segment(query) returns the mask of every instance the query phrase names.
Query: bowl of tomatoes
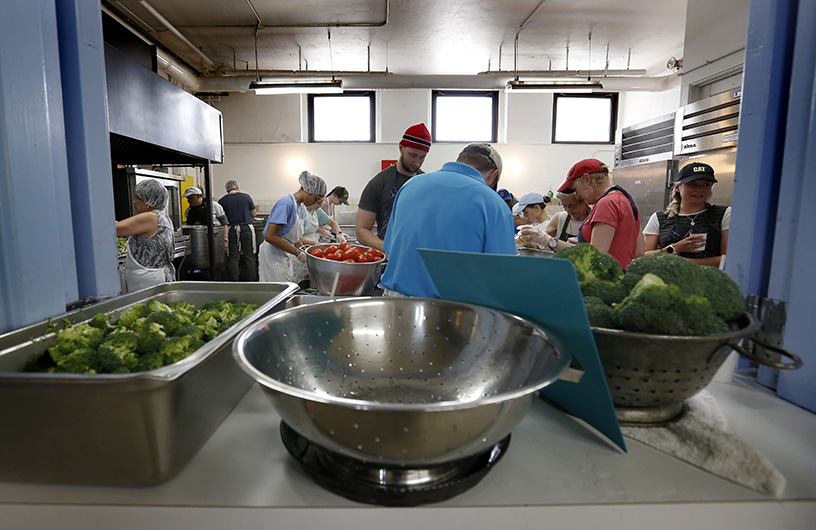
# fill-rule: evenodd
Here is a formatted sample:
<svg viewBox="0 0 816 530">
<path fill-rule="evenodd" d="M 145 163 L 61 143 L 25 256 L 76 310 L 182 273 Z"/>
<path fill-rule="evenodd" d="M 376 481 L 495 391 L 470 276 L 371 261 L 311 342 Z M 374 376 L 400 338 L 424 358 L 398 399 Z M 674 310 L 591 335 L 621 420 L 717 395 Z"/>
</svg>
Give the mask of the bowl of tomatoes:
<svg viewBox="0 0 816 530">
<path fill-rule="evenodd" d="M 306 249 L 308 269 L 312 287 L 316 288 L 320 294 L 331 295 L 334 287 L 334 295 L 363 296 L 370 294 L 376 287 L 387 260 L 387 254 L 375 248 L 347 243 L 340 244 L 319 244 L 311 246 Z"/>
</svg>

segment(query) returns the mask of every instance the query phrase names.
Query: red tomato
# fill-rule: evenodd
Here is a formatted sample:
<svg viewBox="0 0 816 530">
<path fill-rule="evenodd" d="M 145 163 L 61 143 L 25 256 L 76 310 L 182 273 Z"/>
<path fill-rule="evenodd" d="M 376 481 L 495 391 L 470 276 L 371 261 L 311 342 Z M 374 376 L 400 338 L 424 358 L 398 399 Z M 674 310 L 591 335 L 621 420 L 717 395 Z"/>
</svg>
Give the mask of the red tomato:
<svg viewBox="0 0 816 530">
<path fill-rule="evenodd" d="M 374 248 L 370 248 L 367 252 L 373 255 L 378 259 L 382 259 L 384 256 L 383 252 L 378 249 Z"/>
<path fill-rule="evenodd" d="M 350 247 L 352 245 L 348 244 L 350 243 L 344 242 L 338 245 L 338 247 L 339 249 L 344 250 Z"/>
<path fill-rule="evenodd" d="M 337 252 L 328 252 L 324 253 L 323 258 L 331 260 L 338 261 L 339 259 Z"/>
<path fill-rule="evenodd" d="M 342 261 L 350 263 L 356 263 L 355 260 L 350 258 L 351 259 L 346 259 L 342 260 Z"/>
<path fill-rule="evenodd" d="M 321 249 L 314 249 L 311 254 L 316 257 L 322 258 L 323 257 L 324 257 L 325 252 Z"/>
<path fill-rule="evenodd" d="M 334 245 L 330 245 L 332 246 L 327 247 L 324 252 L 327 254 L 336 252 L 338 249 L 338 247 Z"/>
<path fill-rule="evenodd" d="M 362 253 L 354 259 L 358 263 L 366 263 L 372 261 L 371 256 L 366 253 Z"/>
<path fill-rule="evenodd" d="M 342 251 L 342 256 L 344 260 L 352 259 L 356 259 L 363 252 L 358 248 L 352 246 Z"/>
</svg>

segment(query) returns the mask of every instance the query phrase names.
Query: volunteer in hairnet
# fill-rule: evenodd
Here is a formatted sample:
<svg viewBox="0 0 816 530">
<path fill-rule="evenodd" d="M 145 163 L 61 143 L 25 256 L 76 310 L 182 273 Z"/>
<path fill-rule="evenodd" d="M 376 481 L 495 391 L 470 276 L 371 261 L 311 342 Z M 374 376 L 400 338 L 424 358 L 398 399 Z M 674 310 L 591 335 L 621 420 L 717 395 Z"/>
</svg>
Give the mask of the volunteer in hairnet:
<svg viewBox="0 0 816 530">
<path fill-rule="evenodd" d="M 175 280 L 175 270 L 172 262 L 174 253 L 174 226 L 164 210 L 168 201 L 168 192 L 158 180 L 148 179 L 136 184 L 134 204 L 138 214 L 116 223 L 117 237 L 128 237 L 128 248 L 126 257 L 124 277 L 125 283 L 123 291 L 127 293 Z"/>
<path fill-rule="evenodd" d="M 310 206 L 324 198 L 327 190 L 326 182 L 320 177 L 308 171 L 303 171 L 299 177 L 300 189 L 296 192 L 285 196 L 278 200 L 271 211 L 264 229 L 264 239 L 259 249 L 259 273 L 261 282 L 300 282 L 308 276 L 305 252 L 299 248 L 304 230 L 304 220 L 301 205 Z"/>
</svg>

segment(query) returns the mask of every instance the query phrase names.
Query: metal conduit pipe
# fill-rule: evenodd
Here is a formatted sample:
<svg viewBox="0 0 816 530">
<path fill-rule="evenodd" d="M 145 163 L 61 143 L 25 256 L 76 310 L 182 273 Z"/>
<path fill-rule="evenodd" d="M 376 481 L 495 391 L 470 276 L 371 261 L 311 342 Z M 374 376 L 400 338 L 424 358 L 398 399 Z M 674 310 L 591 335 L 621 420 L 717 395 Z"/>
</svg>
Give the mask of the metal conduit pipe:
<svg viewBox="0 0 816 530">
<path fill-rule="evenodd" d="M 216 64 L 210 59 L 182 34 L 152 6 L 144 0 L 140 0 L 140 4 L 147 10 L 163 25 L 172 33 L 203 59 L 208 64 L 215 69 Z"/>
</svg>

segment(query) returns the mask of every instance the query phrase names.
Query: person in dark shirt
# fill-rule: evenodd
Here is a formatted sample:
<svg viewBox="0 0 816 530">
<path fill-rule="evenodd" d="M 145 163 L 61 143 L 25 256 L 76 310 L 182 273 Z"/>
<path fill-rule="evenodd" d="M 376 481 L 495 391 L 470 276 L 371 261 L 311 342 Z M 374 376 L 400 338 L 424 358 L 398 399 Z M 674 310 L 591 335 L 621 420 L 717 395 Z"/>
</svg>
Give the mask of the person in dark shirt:
<svg viewBox="0 0 816 530">
<path fill-rule="evenodd" d="M 256 207 L 254 201 L 248 194 L 240 192 L 238 183 L 234 180 L 229 180 L 225 186 L 227 193 L 218 201 L 223 208 L 228 219 L 229 226 L 226 238 L 228 242 L 227 281 L 258 281 L 258 263 L 256 249 L 255 233 L 252 222 L 256 214 Z"/>
<path fill-rule="evenodd" d="M 400 156 L 396 164 L 390 166 L 371 179 L 362 192 L 357 213 L 355 226 L 356 238 L 360 244 L 381 249 L 383 244 L 395 197 L 402 185 L 415 175 L 422 173 L 420 169 L 431 147 L 431 136 L 426 126 L 421 123 L 408 127 L 399 143 Z M 373 233 L 375 220 L 377 225 L 377 234 Z"/>
<path fill-rule="evenodd" d="M 189 225 L 207 225 L 207 214 L 211 212 L 214 226 L 228 225 L 228 220 L 223 208 L 218 202 L 210 203 L 209 198 L 204 198 L 202 190 L 194 185 L 185 190 L 181 198 L 187 198 L 189 205 L 185 212 L 186 223 Z"/>
</svg>

